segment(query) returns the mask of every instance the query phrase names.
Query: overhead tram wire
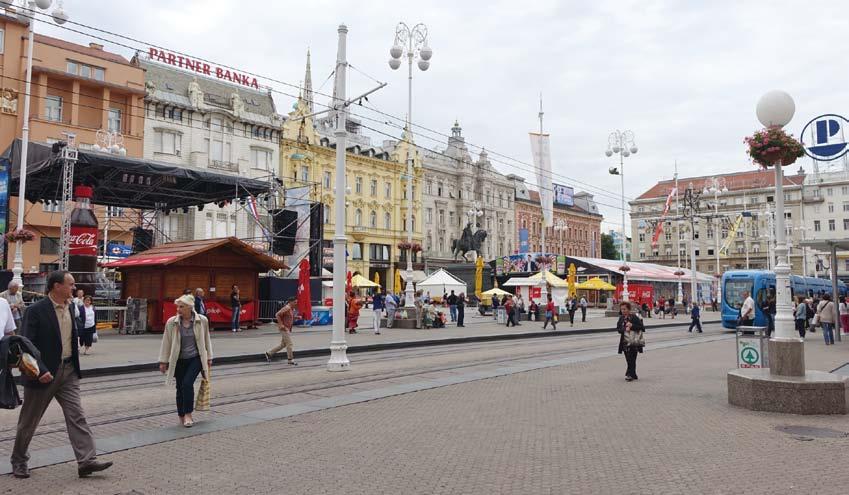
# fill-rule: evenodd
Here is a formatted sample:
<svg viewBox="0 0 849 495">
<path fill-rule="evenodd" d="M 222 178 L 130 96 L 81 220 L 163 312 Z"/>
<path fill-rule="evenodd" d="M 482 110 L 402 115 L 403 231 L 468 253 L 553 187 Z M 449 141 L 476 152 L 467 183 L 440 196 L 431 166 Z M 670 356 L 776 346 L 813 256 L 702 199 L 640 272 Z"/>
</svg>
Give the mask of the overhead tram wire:
<svg viewBox="0 0 849 495">
<path fill-rule="evenodd" d="M 144 52 L 142 48 L 136 47 L 69 27 L 67 24 L 72 24 L 92 30 L 151 47 L 161 49 L 199 61 L 212 64 L 248 75 L 294 88 L 303 89 L 298 85 L 248 71 L 235 68 L 225 64 L 220 64 L 205 58 L 192 56 L 186 53 L 106 30 L 74 21 L 69 19 L 65 24 L 56 27 L 120 46 L 136 52 Z M 566 181 L 581 185 L 601 195 L 617 199 L 622 196 L 615 196 L 598 187 L 561 174 L 552 172 L 552 178 L 559 177 Z M 404 120 L 399 117 L 374 108 L 363 106 L 371 111 L 399 121 Z M 497 152 L 492 153 L 526 166 L 533 166 L 522 161 Z M 435 134 L 447 137 L 445 134 L 411 122 L 411 125 Z M 266 87 L 271 91 L 293 98 L 297 99 L 298 97 L 271 87 Z M 351 115 L 386 124 L 386 122 L 379 121 L 348 111 Z M 23 8 L 34 14 L 49 17 L 49 14 Z M 313 90 L 313 94 L 334 98 L 333 96 Z M 517 167 L 524 172 L 535 174 L 535 170 Z M 313 101 L 314 104 L 318 104 L 327 108 L 333 108 L 328 105 Z M 497 162 L 512 167 L 516 167 L 513 163 Z M 483 149 L 483 146 L 470 143 L 474 147 Z M 374 79 L 358 69 L 357 71 L 369 78 Z M 442 142 L 435 139 L 429 138 L 434 141 Z M 634 198 L 625 198 L 630 200 Z"/>
<path fill-rule="evenodd" d="M 167 123 L 171 125 L 204 131 L 210 130 L 204 126 L 202 120 L 199 127 L 192 124 L 185 123 L 163 117 L 155 116 L 155 120 Z M 262 137 L 252 136 L 253 139 L 269 142 L 274 142 L 279 145 L 287 144 L 294 145 L 297 149 L 299 144 L 297 141 L 280 137 L 276 141 Z M 386 137 L 402 142 L 404 140 L 399 137 L 361 123 L 361 126 Z M 441 151 L 421 145 L 413 145 L 420 149 L 449 159 L 455 159 Z M 97 106 L 85 104 L 80 102 L 75 103 L 71 100 L 70 104 L 83 108 L 87 108 L 97 110 L 103 109 Z M 125 104 L 124 106 L 140 110 L 148 119 L 146 105 L 137 105 Z M 599 205 L 618 210 L 621 210 L 621 206 L 604 203 L 599 201 L 594 201 Z M 395 167 L 390 164 L 385 165 L 381 164 L 381 168 L 390 172 L 396 172 Z M 60 90 L 63 88 L 32 82 L 37 86 L 42 86 L 48 89 Z M 235 137 L 237 134 L 234 126 L 233 131 L 227 132 L 223 130 L 218 132 L 226 133 Z M 48 95 L 43 96 L 31 93 L 29 96 L 37 98 L 46 98 Z M 413 180 L 421 186 L 422 180 L 414 176 Z M 469 164 L 473 167 L 481 168 L 481 165 L 473 162 Z M 545 188 L 539 187 L 539 189 L 553 192 L 553 188 Z M 23 79 L 8 77 L 8 79 L 15 80 L 23 82 Z M 97 101 L 105 102 L 106 100 L 102 98 L 93 98 Z M 272 129 L 278 132 L 278 136 L 282 136 L 282 131 L 278 129 Z M 327 106 L 323 104 L 317 103 L 318 105 Z M 305 147 L 299 149 L 307 150 Z"/>
</svg>

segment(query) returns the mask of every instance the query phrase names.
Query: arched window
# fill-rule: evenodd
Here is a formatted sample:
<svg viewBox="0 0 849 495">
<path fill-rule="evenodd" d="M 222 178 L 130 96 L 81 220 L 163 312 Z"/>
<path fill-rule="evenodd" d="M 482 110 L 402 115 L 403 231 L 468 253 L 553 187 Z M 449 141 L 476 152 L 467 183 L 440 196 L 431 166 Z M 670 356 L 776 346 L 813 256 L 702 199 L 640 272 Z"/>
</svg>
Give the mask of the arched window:
<svg viewBox="0 0 849 495">
<path fill-rule="evenodd" d="M 376 213 L 373 209 L 370 213 L 370 221 L 369 226 L 372 228 L 376 228 L 377 222 L 377 215 Z"/>
<path fill-rule="evenodd" d="M 361 209 L 356 209 L 355 212 L 355 226 L 362 226 L 362 213 Z"/>
<path fill-rule="evenodd" d="M 384 213 L 384 229 L 389 230 L 391 230 L 392 227 L 391 216 L 389 212 Z"/>
</svg>

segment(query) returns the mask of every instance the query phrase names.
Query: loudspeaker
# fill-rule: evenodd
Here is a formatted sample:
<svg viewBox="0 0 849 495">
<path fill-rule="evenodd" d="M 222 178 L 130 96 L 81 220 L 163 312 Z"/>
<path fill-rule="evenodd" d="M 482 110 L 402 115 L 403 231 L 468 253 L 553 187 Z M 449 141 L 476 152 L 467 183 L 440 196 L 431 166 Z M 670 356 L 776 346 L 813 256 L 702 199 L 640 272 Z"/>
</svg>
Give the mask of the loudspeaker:
<svg viewBox="0 0 849 495">
<path fill-rule="evenodd" d="M 273 218 L 273 235 L 272 252 L 277 255 L 286 256 L 294 254 L 295 241 L 297 233 L 298 223 L 297 212 L 292 210 L 279 209 L 269 211 Z"/>
<path fill-rule="evenodd" d="M 139 253 L 147 250 L 153 247 L 153 230 L 149 229 L 145 229 L 138 227 L 130 229 L 133 233 L 133 238 L 132 245 L 133 253 Z"/>
<path fill-rule="evenodd" d="M 321 203 L 312 203 L 310 211 L 310 238 L 309 243 L 310 247 L 309 251 L 310 275 L 314 277 L 321 277 L 323 247 L 324 215 L 324 205 Z"/>
</svg>

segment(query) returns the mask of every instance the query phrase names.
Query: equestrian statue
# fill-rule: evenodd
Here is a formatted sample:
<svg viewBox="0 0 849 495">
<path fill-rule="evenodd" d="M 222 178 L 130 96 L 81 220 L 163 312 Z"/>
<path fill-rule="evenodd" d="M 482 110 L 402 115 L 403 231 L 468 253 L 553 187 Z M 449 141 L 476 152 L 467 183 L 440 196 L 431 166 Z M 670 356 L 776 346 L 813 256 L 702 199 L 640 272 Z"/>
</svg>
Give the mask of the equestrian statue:
<svg viewBox="0 0 849 495">
<path fill-rule="evenodd" d="M 454 257 L 454 261 L 458 261 L 458 255 L 462 255 L 463 259 L 467 262 L 470 260 L 466 257 L 466 253 L 473 251 L 480 256 L 481 247 L 487 236 L 487 232 L 480 229 L 472 233 L 471 221 L 464 227 L 460 240 L 454 239 L 451 242 L 451 247 Z"/>
</svg>

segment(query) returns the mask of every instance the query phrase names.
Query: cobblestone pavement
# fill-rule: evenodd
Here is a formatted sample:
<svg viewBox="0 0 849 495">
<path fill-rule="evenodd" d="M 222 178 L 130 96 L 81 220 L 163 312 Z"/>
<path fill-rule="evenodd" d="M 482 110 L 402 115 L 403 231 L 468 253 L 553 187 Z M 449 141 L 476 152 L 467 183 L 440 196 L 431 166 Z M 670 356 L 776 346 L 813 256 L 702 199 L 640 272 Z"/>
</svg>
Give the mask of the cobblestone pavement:
<svg viewBox="0 0 849 495">
<path fill-rule="evenodd" d="M 381 335 L 374 335 L 371 330 L 372 315 L 371 310 L 363 310 L 358 333 L 345 336 L 349 346 L 416 341 L 499 334 L 517 334 L 542 331 L 542 322 L 522 322 L 521 327 L 508 327 L 496 324 L 491 317 L 481 317 L 471 311 L 467 311 L 466 326 L 458 329 L 452 322 L 444 329 L 411 330 L 405 329 L 382 329 Z M 81 356 L 82 369 L 89 369 L 143 363 L 152 363 L 157 360 L 161 338 L 161 334 L 127 335 L 118 335 L 113 331 L 104 331 L 89 355 Z M 275 326 L 268 324 L 257 329 L 247 330 L 235 334 L 229 331 L 213 331 L 213 350 L 216 357 L 252 354 L 259 358 L 261 353 L 279 343 L 279 334 Z M 329 326 L 308 328 L 296 328 L 294 334 L 296 352 L 305 349 L 328 349 L 331 331 Z M 558 324 L 558 331 L 611 328 L 615 327 L 616 319 L 603 316 L 603 312 L 591 310 L 585 323 L 577 322 L 571 328 L 566 321 Z M 673 319 L 650 318 L 645 320 L 648 325 L 690 324 L 685 314 Z M 704 323 L 718 321 L 718 313 L 705 312 Z"/>
<path fill-rule="evenodd" d="M 849 453 L 849 439 L 839 433 L 849 431 L 845 417 L 807 417 L 750 412 L 727 405 L 725 373 L 734 363 L 734 339 L 708 340 L 693 336 L 692 344 L 647 351 L 638 361 L 639 382 L 624 383 L 624 361 L 619 355 L 375 400 L 110 454 L 117 466 L 103 475 L 79 481 L 72 463 L 37 469 L 29 481 L 0 477 L 0 493 L 100 493 L 179 494 L 202 490 L 230 493 L 450 494 L 461 493 L 617 493 L 671 494 L 676 493 L 845 493 L 849 477 L 839 462 Z M 827 347 L 816 337 L 805 344 L 809 368 L 830 370 L 847 362 L 846 343 Z M 783 433 L 778 429 L 789 425 L 835 429 L 837 438 Z M 584 343 L 613 344 L 611 334 L 582 337 Z M 487 351 L 483 349 L 459 355 L 470 360 Z M 370 364 L 363 367 L 403 365 L 403 359 L 396 363 Z M 554 342 L 534 343 L 552 350 Z M 567 345 L 579 345 L 576 336 Z"/>
</svg>

